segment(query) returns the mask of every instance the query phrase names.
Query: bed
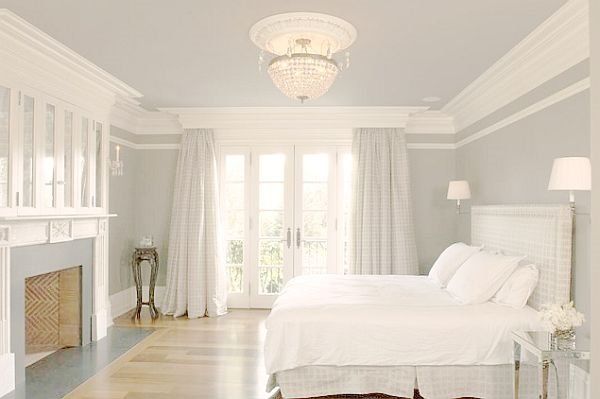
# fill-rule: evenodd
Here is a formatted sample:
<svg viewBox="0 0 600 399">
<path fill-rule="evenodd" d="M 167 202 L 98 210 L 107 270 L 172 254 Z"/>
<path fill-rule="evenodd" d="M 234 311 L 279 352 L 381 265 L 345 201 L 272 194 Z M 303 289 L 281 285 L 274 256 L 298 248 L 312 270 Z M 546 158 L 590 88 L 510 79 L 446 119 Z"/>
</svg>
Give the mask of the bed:
<svg viewBox="0 0 600 399">
<path fill-rule="evenodd" d="M 275 303 L 266 323 L 265 364 L 270 377 L 268 389 L 279 388 L 284 399 L 318 397 L 331 395 L 379 393 L 399 397 L 412 398 L 416 388 L 425 399 L 444 399 L 466 397 L 493 399 L 507 399 L 512 397 L 512 344 L 509 331 L 520 329 L 532 330 L 541 328 L 535 311 L 544 303 L 569 301 L 570 292 L 572 218 L 569 206 L 489 206 L 473 207 L 471 214 L 471 243 L 513 254 L 524 255 L 540 269 L 540 282 L 524 309 L 514 309 L 489 302 L 476 305 L 462 305 L 424 276 L 304 276 L 291 280 Z"/>
</svg>

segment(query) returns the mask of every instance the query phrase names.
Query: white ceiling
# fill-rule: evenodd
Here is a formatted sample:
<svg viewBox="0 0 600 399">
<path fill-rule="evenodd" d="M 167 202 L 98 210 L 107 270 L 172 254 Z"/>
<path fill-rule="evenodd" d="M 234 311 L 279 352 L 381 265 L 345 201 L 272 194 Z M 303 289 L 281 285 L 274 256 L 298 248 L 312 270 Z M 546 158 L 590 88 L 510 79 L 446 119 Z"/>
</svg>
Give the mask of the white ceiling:
<svg viewBox="0 0 600 399">
<path fill-rule="evenodd" d="M 352 54 L 352 67 L 341 74 L 328 94 L 308 105 L 349 105 L 372 106 L 395 105 L 430 105 L 422 101 L 422 97 L 435 96 L 443 99 L 432 108 L 440 108 L 561 6 L 566 0 L 309 0 L 300 2 L 285 0 L 51 0 L 0 0 L 0 8 L 7 8 L 143 93 L 142 104 L 147 107 L 204 106 L 289 106 L 298 104 L 279 93 L 265 72 L 259 73 L 257 67 L 258 50 L 248 38 L 248 30 L 259 19 L 279 12 L 302 11 L 324 12 L 346 19 L 358 29 L 358 39 L 350 49 Z"/>
</svg>

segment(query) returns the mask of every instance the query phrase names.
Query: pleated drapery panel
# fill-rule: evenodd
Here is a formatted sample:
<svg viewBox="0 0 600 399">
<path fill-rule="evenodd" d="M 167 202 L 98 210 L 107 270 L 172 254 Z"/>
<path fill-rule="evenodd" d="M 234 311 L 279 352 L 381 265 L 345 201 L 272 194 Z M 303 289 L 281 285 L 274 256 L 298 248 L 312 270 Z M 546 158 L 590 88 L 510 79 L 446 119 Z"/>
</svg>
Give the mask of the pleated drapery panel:
<svg viewBox="0 0 600 399">
<path fill-rule="evenodd" d="M 413 220 L 409 165 L 404 130 L 391 128 L 363 128 L 354 130 L 352 150 L 353 166 L 350 251 L 350 271 L 355 274 L 418 274 L 418 262 Z"/>
<path fill-rule="evenodd" d="M 186 129 L 183 135 L 178 159 L 170 227 L 166 290 L 161 309 L 162 313 L 178 317 L 187 313 L 189 318 L 212 317 L 226 313 L 227 283 L 221 247 L 220 238 L 217 164 L 213 131 L 208 129 Z"/>
</svg>

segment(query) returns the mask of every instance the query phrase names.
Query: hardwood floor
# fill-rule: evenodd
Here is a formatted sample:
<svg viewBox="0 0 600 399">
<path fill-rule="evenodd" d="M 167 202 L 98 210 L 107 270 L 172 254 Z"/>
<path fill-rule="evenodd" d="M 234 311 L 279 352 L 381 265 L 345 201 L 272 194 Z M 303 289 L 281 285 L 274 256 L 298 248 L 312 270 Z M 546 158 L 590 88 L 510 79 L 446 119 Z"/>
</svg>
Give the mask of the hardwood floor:
<svg viewBox="0 0 600 399">
<path fill-rule="evenodd" d="M 262 350 L 264 338 L 264 321 L 269 312 L 262 310 L 233 310 L 228 315 L 217 318 L 193 319 L 163 317 L 152 323 L 145 308 L 142 321 L 133 323 L 127 314 L 115 320 L 115 324 L 121 326 L 143 326 L 156 327 L 157 331 L 67 396 L 70 399 L 156 399 L 160 398 L 195 399 L 264 399 L 268 397 L 265 389 L 267 378 L 264 369 Z"/>
</svg>

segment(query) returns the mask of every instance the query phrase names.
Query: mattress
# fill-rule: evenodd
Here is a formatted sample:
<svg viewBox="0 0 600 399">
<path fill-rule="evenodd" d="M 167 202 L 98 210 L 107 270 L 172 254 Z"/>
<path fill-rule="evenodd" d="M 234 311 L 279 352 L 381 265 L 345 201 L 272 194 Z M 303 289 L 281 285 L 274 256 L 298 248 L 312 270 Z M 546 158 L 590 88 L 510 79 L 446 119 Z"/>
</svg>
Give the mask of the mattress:
<svg viewBox="0 0 600 399">
<path fill-rule="evenodd" d="M 512 360 L 512 342 L 509 335 L 512 330 L 535 330 L 540 328 L 537 312 L 531 308 L 515 309 L 490 302 L 476 305 L 462 305 L 424 276 L 357 276 L 322 275 L 297 277 L 288 283 L 276 301 L 266 322 L 265 365 L 269 374 L 310 366 L 393 366 L 490 365 L 510 364 Z"/>
</svg>

